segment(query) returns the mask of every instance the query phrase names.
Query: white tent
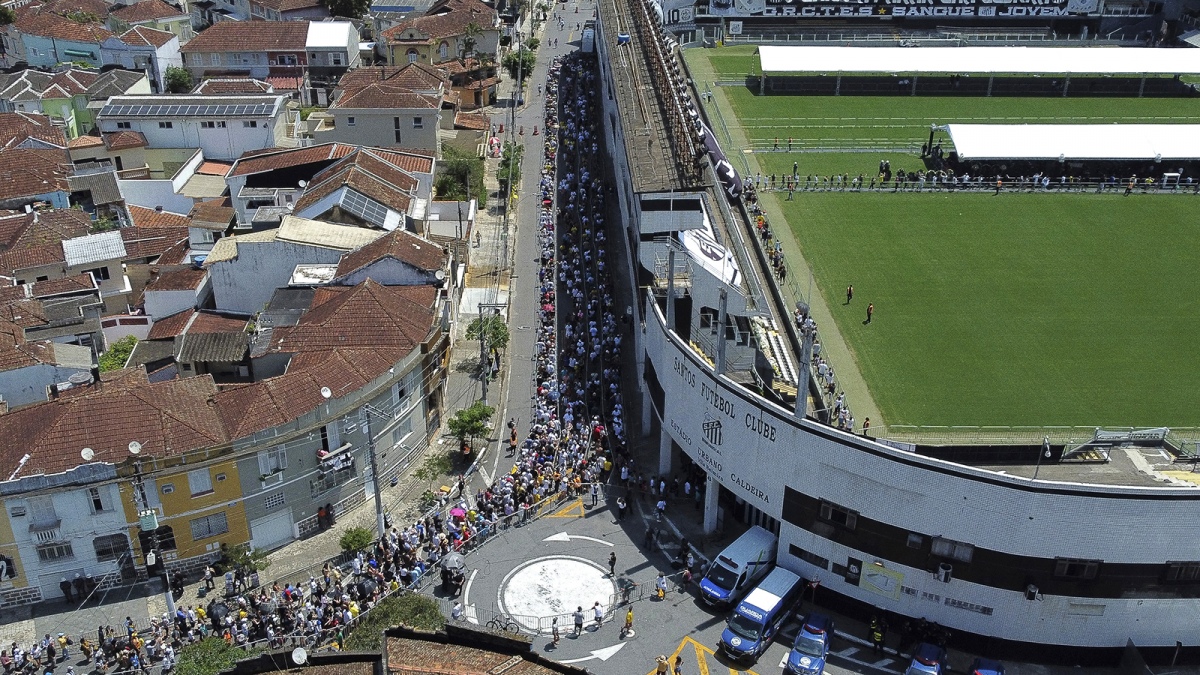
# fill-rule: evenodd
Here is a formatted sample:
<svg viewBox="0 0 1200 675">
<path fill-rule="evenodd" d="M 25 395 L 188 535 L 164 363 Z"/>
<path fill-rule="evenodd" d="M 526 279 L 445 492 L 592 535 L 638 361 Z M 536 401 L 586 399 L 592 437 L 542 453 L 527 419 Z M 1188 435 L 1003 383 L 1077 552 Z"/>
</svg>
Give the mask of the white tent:
<svg viewBox="0 0 1200 675">
<path fill-rule="evenodd" d="M 946 74 L 1149 75 L 1200 74 L 1200 50 L 1186 49 L 1074 47 L 921 47 L 761 46 L 759 50 L 761 70 L 766 75 L 789 73 L 886 74 L 898 73 L 911 74 L 931 73 Z"/>
<path fill-rule="evenodd" d="M 1200 125 L 1169 124 L 1139 125 L 1098 124 L 1092 125 L 1019 125 L 949 124 L 947 129 L 959 158 L 965 160 L 1200 160 Z"/>
</svg>

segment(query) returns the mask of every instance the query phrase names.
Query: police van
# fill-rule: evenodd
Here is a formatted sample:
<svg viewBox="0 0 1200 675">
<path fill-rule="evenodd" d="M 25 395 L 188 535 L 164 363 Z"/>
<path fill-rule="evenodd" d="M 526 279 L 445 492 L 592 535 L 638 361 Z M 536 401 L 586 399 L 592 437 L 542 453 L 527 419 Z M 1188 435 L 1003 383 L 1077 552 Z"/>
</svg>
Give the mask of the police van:
<svg viewBox="0 0 1200 675">
<path fill-rule="evenodd" d="M 720 650 L 734 660 L 754 661 L 763 653 L 776 636 L 780 628 L 800 599 L 804 583 L 798 575 L 781 568 L 776 568 L 736 606 L 721 637 Z"/>
<path fill-rule="evenodd" d="M 734 603 L 773 567 L 777 550 L 777 539 L 774 534 L 759 526 L 754 526 L 723 550 L 712 563 L 699 583 L 701 596 L 708 605 L 727 606 Z"/>
</svg>

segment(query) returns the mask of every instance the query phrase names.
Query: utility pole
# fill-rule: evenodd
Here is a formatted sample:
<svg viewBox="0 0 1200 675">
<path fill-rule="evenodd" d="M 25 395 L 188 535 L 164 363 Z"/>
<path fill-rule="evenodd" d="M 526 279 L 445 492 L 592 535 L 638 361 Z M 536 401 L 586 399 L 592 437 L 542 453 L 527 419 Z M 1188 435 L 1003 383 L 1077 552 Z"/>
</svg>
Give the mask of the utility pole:
<svg viewBox="0 0 1200 675">
<path fill-rule="evenodd" d="M 372 483 L 376 516 L 377 534 L 381 540 L 386 534 L 386 527 L 382 500 L 380 479 L 376 454 L 376 441 L 372 429 L 370 412 L 365 405 L 360 409 L 360 419 L 365 428 L 368 444 L 369 461 L 372 474 Z"/>
<path fill-rule="evenodd" d="M 484 404 L 487 404 L 488 381 L 490 377 L 490 366 L 487 354 L 486 327 L 484 312 L 485 303 L 478 303 L 479 314 L 480 330 L 479 329 L 480 347 L 481 391 L 481 399 Z"/>
<path fill-rule="evenodd" d="M 136 458 L 142 449 L 142 444 L 136 441 L 131 441 L 128 446 L 130 453 L 135 456 L 134 466 L 135 470 L 135 479 L 134 484 L 141 499 L 141 507 L 138 511 L 139 519 L 139 526 L 144 530 L 148 528 L 151 534 L 152 550 L 143 552 L 147 567 L 156 563 L 156 557 L 162 557 L 158 532 L 158 525 L 157 512 L 150 507 L 142 474 L 140 458 Z M 165 559 L 161 561 L 163 572 L 163 580 L 165 588 L 165 599 L 169 613 L 174 621 L 176 608 L 170 583 L 168 568 Z"/>
</svg>

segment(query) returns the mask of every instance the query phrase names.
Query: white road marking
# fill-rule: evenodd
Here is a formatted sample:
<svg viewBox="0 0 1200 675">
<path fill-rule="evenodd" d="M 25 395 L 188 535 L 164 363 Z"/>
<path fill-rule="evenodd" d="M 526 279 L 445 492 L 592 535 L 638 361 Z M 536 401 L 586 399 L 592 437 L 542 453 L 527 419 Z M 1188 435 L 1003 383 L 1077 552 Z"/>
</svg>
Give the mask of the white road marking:
<svg viewBox="0 0 1200 675">
<path fill-rule="evenodd" d="M 462 602 L 465 607 L 470 605 L 469 601 L 470 589 L 473 582 L 479 570 L 477 568 L 472 570 L 466 583 L 463 590 L 463 597 Z"/>
<path fill-rule="evenodd" d="M 627 643 L 621 643 L 608 647 L 591 651 L 589 656 L 570 660 L 559 661 L 563 664 L 572 664 L 597 659 L 605 661 L 612 657 L 624 647 Z"/>
<path fill-rule="evenodd" d="M 892 663 L 893 659 L 889 658 L 885 658 L 871 664 L 876 667 L 882 667 Z"/>
<path fill-rule="evenodd" d="M 594 542 L 613 547 L 614 543 L 602 539 L 579 535 L 570 535 L 564 532 L 560 532 L 543 539 L 544 542 L 568 542 L 574 540 L 585 540 Z"/>
<path fill-rule="evenodd" d="M 858 647 L 851 647 L 836 653 L 839 656 L 844 657 L 848 657 L 852 656 L 860 651 Z"/>
</svg>

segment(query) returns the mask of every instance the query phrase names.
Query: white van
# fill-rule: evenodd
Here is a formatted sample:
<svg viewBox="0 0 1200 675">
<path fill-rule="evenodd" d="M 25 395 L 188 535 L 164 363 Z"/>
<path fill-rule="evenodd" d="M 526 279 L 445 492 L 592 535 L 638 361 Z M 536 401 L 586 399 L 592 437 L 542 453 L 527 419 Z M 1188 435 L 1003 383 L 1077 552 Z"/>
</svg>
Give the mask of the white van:
<svg viewBox="0 0 1200 675">
<path fill-rule="evenodd" d="M 701 596 L 707 604 L 718 606 L 728 606 L 734 603 L 768 573 L 773 566 L 777 551 L 777 537 L 762 527 L 754 526 L 723 550 L 712 563 L 700 583 Z"/>
</svg>

